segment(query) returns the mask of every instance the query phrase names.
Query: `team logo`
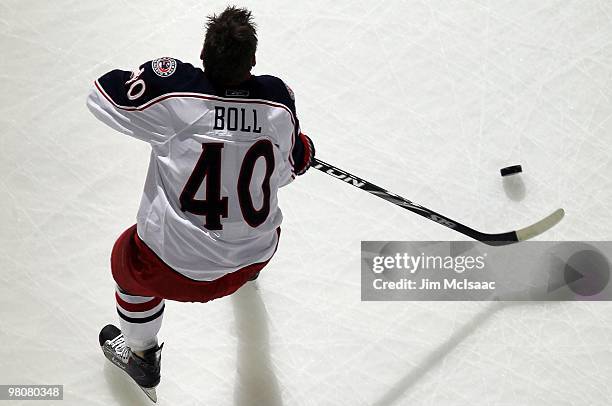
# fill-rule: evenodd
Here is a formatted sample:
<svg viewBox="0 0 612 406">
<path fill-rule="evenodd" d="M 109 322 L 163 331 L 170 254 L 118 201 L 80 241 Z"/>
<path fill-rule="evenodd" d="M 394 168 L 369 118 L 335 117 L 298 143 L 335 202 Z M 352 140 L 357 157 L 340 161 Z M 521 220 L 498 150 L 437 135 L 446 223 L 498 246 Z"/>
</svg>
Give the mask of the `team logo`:
<svg viewBox="0 0 612 406">
<path fill-rule="evenodd" d="M 167 57 L 162 57 L 152 61 L 152 68 L 155 73 L 156 74 L 161 77 L 167 77 L 172 75 L 176 71 L 177 63 L 175 59 Z"/>
</svg>

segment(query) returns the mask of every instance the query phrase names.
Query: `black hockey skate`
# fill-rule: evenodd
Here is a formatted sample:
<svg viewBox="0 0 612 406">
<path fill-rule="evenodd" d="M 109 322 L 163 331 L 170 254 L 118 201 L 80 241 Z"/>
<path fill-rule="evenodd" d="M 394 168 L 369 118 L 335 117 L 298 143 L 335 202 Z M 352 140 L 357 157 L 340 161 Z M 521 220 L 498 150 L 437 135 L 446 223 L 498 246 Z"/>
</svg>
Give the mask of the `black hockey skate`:
<svg viewBox="0 0 612 406">
<path fill-rule="evenodd" d="M 99 335 L 99 342 L 105 356 L 109 360 L 115 365 L 123 370 L 133 379 L 153 402 L 157 402 L 156 387 L 160 381 L 161 357 L 161 350 L 163 346 L 157 346 L 144 352 L 144 356 L 142 357 L 136 355 L 126 346 L 123 335 L 118 327 L 112 325 L 107 325 L 101 331 Z"/>
</svg>

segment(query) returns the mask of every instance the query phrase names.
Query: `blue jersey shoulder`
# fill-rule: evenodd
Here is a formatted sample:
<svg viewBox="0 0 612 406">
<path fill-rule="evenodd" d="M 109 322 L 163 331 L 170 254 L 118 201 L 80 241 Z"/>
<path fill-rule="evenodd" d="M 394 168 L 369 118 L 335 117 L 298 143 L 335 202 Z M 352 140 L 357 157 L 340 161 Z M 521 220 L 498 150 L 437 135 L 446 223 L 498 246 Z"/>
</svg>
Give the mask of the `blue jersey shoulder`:
<svg viewBox="0 0 612 406">
<path fill-rule="evenodd" d="M 286 85 L 284 81 L 277 77 L 270 75 L 253 76 L 254 87 L 256 93 L 260 93 L 262 97 L 260 98 L 280 103 L 288 107 L 295 115 L 295 98 L 292 90 Z"/>
<path fill-rule="evenodd" d="M 159 95 L 170 93 L 184 92 L 193 93 L 207 93 L 213 90 L 209 83 L 205 78 L 203 70 L 188 63 L 182 62 L 174 58 L 164 57 L 148 62 L 141 66 L 141 70 L 144 66 L 144 73 L 150 81 L 153 86 L 152 90 Z"/>
<path fill-rule="evenodd" d="M 170 57 L 163 57 L 146 62 L 133 71 L 114 70 L 104 75 L 98 79 L 98 83 L 110 98 L 117 104 L 121 106 L 136 107 L 167 94 L 186 92 L 211 93 L 213 89 L 204 78 L 203 70 L 192 65 Z"/>
<path fill-rule="evenodd" d="M 116 105 L 135 108 L 145 105 L 149 102 L 169 94 L 194 93 L 234 98 L 260 99 L 275 102 L 285 106 L 296 116 L 295 102 L 293 92 L 280 78 L 269 75 L 252 76 L 246 81 L 236 86 L 216 86 L 208 80 L 202 69 L 176 59 L 168 57 L 163 57 L 146 62 L 133 71 L 114 70 L 104 75 L 98 79 L 98 84 Z"/>
</svg>

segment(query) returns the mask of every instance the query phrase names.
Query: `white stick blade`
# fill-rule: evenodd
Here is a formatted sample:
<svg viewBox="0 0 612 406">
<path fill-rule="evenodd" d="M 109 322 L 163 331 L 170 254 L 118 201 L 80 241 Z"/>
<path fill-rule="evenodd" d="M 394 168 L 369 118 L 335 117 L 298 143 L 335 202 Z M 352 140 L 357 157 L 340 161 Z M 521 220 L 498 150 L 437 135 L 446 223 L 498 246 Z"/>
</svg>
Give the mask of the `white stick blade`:
<svg viewBox="0 0 612 406">
<path fill-rule="evenodd" d="M 516 231 L 518 241 L 524 241 L 532 238 L 539 235 L 553 227 L 562 220 L 565 214 L 564 209 L 559 209 L 554 212 L 548 216 L 541 220 L 529 226 L 522 229 Z"/>
</svg>

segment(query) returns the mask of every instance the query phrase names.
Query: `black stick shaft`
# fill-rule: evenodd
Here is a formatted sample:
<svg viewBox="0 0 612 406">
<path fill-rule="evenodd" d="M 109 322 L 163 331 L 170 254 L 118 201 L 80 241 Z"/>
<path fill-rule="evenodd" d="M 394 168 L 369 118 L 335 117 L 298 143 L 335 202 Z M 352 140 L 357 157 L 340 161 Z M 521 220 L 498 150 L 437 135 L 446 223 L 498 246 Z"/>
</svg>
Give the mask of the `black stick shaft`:
<svg viewBox="0 0 612 406">
<path fill-rule="evenodd" d="M 386 190 L 376 185 L 316 158 L 313 161 L 312 167 L 321 171 L 344 182 L 374 195 L 446 227 L 468 236 L 476 240 L 481 241 L 490 245 L 503 245 L 518 241 L 517 235 L 514 231 L 506 233 L 496 234 L 489 234 L 480 232 L 427 208 Z"/>
</svg>

